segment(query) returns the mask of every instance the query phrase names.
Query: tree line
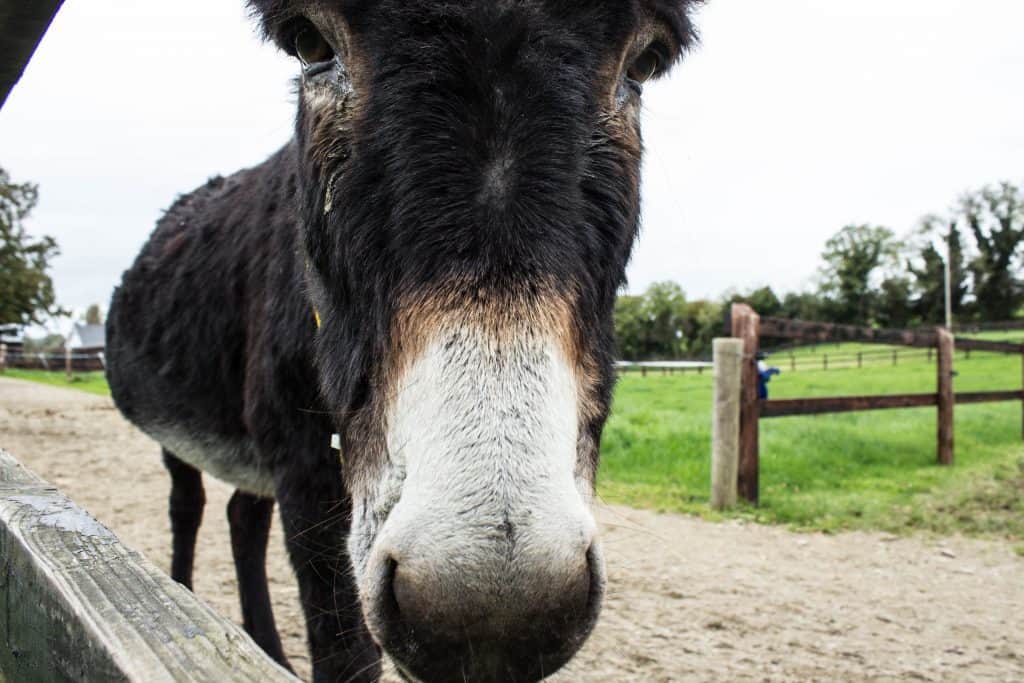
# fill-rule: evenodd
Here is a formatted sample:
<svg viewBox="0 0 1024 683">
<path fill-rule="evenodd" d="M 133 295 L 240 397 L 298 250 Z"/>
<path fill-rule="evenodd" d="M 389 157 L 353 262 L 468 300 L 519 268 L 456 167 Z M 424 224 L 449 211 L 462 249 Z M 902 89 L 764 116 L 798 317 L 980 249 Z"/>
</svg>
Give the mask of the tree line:
<svg viewBox="0 0 1024 683">
<path fill-rule="evenodd" d="M 901 239 L 888 227 L 868 225 L 846 225 L 826 242 L 814 287 L 806 291 L 777 294 L 769 285 L 741 293 L 732 291 L 715 300 L 688 301 L 681 286 L 673 282 L 654 283 L 641 295 L 621 295 L 615 309 L 615 329 L 620 357 L 632 360 L 662 360 L 709 355 L 713 338 L 723 334 L 726 309 L 734 302 L 748 303 L 762 316 L 899 328 L 943 324 L 945 317 L 945 275 L 947 252 L 950 263 L 951 307 L 956 322 L 999 322 L 1024 317 L 1024 189 L 1004 181 L 963 195 L 951 211 L 924 217 L 917 228 Z"/>
</svg>

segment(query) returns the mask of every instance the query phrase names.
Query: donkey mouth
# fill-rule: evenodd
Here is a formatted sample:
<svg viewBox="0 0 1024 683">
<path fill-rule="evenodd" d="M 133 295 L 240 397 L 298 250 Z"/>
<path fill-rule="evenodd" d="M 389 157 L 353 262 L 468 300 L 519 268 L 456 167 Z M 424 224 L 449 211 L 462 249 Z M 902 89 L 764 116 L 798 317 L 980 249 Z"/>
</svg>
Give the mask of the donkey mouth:
<svg viewBox="0 0 1024 683">
<path fill-rule="evenodd" d="M 379 585 L 382 589 L 373 601 L 371 633 L 392 659 L 403 680 L 418 683 L 439 683 L 451 681 L 468 681 L 484 683 L 525 683 L 542 680 L 565 666 L 579 650 L 595 626 L 600 612 L 605 586 L 604 568 L 599 547 L 595 543 L 586 555 L 587 571 L 566 596 L 523 609 L 522 605 L 496 605 L 491 613 L 480 613 L 457 624 L 440 625 L 409 617 L 394 586 L 398 565 L 390 560 L 384 569 Z"/>
</svg>

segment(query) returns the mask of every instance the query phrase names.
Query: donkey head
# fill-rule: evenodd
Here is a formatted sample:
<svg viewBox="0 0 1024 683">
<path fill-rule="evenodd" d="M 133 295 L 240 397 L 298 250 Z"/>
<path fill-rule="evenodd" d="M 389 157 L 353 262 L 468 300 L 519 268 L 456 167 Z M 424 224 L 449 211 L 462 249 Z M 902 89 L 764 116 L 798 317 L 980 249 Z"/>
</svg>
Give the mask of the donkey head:
<svg viewBox="0 0 1024 683">
<path fill-rule="evenodd" d="M 687 0 L 252 0 L 267 34 L 301 63 L 297 127 L 298 209 L 312 302 L 322 318 L 317 353 L 323 394 L 341 432 L 346 482 L 354 506 L 349 551 L 368 628 L 407 677 L 431 680 L 535 680 L 556 670 L 575 653 L 595 623 L 603 590 L 603 566 L 589 505 L 613 381 L 612 312 L 638 226 L 640 142 L 638 119 L 642 83 L 663 73 L 694 40 Z"/>
</svg>

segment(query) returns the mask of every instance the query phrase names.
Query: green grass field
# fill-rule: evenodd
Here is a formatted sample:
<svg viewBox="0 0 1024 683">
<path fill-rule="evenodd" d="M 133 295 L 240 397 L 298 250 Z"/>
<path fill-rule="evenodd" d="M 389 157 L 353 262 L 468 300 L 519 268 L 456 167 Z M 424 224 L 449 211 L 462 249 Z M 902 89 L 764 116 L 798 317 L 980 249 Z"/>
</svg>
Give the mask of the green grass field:
<svg viewBox="0 0 1024 683">
<path fill-rule="evenodd" d="M 1021 437 L 1021 403 L 1015 402 L 956 407 L 956 464 L 952 469 L 936 466 L 936 410 L 928 408 L 761 420 L 761 505 L 735 513 L 755 520 L 823 530 L 870 528 L 899 531 L 921 528 L 1024 539 L 1024 448 Z M 630 375 L 621 379 L 604 441 L 600 493 L 606 500 L 638 506 L 714 516 L 707 507 L 710 474 L 711 378 L 707 375 Z M 771 381 L 772 398 L 935 392 L 935 365 L 922 360 L 870 365 L 862 369 L 813 370 L 784 373 Z M 974 353 L 970 360 L 957 359 L 956 391 L 1020 389 L 1022 369 L 1020 357 Z M 836 353 L 878 349 L 845 344 Z M 821 355 L 822 346 L 797 352 L 802 356 Z"/>
<path fill-rule="evenodd" d="M 1021 404 L 1014 402 L 956 407 L 956 465 L 950 469 L 936 466 L 936 410 L 928 408 L 761 420 L 761 504 L 758 508 L 744 507 L 730 515 L 805 529 L 831 530 L 865 528 L 902 532 L 916 529 L 997 536 L 1024 541 L 1024 445 L 1021 438 Z M 711 373 L 663 376 L 656 372 L 644 377 L 632 373 L 621 378 L 604 438 L 599 493 L 604 500 L 641 507 L 719 517 L 708 509 L 712 379 Z M 823 353 L 846 354 L 880 349 L 876 346 L 844 344 L 837 349 L 821 346 L 796 352 L 815 369 L 786 372 L 771 381 L 772 398 L 935 392 L 935 366 L 921 358 L 901 361 L 897 366 L 882 362 L 862 368 L 820 371 L 812 361 Z M 957 391 L 1008 390 L 1021 388 L 1021 359 L 997 354 L 974 354 L 969 361 L 957 356 Z M 61 373 L 11 371 L 7 375 L 103 394 L 109 393 L 101 373 L 81 375 L 70 385 Z M 988 338 L 1019 339 L 1018 334 L 984 335 Z M 787 368 L 781 356 L 769 360 Z"/>
</svg>

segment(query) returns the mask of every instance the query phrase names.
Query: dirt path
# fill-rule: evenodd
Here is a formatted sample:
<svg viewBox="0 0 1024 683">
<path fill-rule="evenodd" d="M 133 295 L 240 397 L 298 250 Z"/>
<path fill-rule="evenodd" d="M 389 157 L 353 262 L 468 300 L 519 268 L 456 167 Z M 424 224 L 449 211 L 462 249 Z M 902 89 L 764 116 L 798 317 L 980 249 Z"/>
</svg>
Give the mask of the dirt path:
<svg viewBox="0 0 1024 683">
<path fill-rule="evenodd" d="M 879 534 L 807 535 L 751 525 L 717 523 L 608 506 L 601 509 L 611 587 L 602 620 L 594 636 L 559 681 L 903 681 L 1024 681 L 1024 563 L 1008 545 L 963 539 L 899 539 Z M 0 444 L 117 532 L 122 539 L 166 569 L 169 561 L 169 527 L 165 505 L 169 482 L 160 462 L 158 446 L 124 422 L 109 400 L 71 391 L 0 378 Z M 240 619 L 224 511 L 231 489 L 207 477 L 208 505 L 198 547 L 196 592 L 225 614 Z M 296 587 L 286 559 L 279 527 L 275 526 L 269 557 L 271 588 L 285 647 L 301 675 L 309 674 Z"/>
</svg>

